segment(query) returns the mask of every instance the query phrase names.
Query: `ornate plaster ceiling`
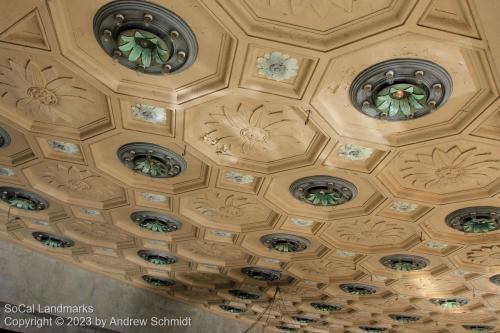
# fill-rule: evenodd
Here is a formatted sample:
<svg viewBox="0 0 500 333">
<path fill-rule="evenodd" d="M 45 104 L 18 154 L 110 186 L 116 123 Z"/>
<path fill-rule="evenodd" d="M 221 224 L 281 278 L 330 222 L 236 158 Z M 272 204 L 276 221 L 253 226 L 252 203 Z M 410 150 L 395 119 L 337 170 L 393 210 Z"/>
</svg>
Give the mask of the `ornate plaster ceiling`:
<svg viewBox="0 0 500 333">
<path fill-rule="evenodd" d="M 270 333 L 291 327 L 300 332 L 439 332 L 500 331 L 500 227 L 497 213 L 500 206 L 500 108 L 498 85 L 499 27 L 493 14 L 500 9 L 494 0 L 153 0 L 182 18 L 196 36 L 197 57 L 181 71 L 156 75 L 124 67 L 125 59 L 112 59 L 97 43 L 93 25 L 94 14 L 109 1 L 2 0 L 0 35 L 0 184 L 2 189 L 0 237 L 103 275 L 224 315 L 234 316 L 250 325 L 264 311 L 278 283 L 284 307 L 272 310 Z M 449 74 L 453 87 L 437 87 L 452 93 L 431 114 L 400 121 L 370 117 L 356 109 L 351 100 L 351 85 L 366 68 L 391 59 L 421 59 L 437 64 Z M 148 154 L 169 159 L 162 177 L 147 177 L 149 164 L 133 171 L 126 166 L 149 162 Z M 310 176 L 323 176 L 324 187 L 339 189 L 334 196 L 314 192 L 319 183 L 311 183 Z M 450 213 L 470 207 L 465 218 L 452 219 Z M 471 212 L 489 223 L 470 225 Z M 141 143 L 151 143 L 162 149 L 149 152 Z M 254 280 L 244 273 L 249 272 L 273 281 Z M 190 55 L 176 53 L 181 62 Z M 291 184 L 306 179 L 290 191 Z"/>
</svg>

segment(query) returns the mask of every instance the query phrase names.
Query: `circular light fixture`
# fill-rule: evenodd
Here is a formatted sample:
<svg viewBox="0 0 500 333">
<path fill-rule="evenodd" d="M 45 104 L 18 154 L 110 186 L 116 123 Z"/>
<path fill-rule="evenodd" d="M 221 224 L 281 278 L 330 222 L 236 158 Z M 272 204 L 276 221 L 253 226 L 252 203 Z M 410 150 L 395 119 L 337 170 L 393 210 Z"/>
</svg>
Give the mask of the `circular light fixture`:
<svg viewBox="0 0 500 333">
<path fill-rule="evenodd" d="M 2 148 L 6 147 L 10 144 L 11 140 L 10 136 L 6 130 L 0 127 L 0 148 Z"/>
<path fill-rule="evenodd" d="M 245 275 L 255 280 L 262 281 L 276 281 L 281 279 L 281 273 L 278 271 L 270 269 L 267 269 L 255 267 L 246 267 L 241 269 L 241 272 Z"/>
<path fill-rule="evenodd" d="M 296 321 L 303 324 L 307 324 L 316 323 L 318 321 L 317 319 L 304 316 L 292 316 L 291 318 Z"/>
<path fill-rule="evenodd" d="M 468 304 L 468 300 L 464 298 L 459 297 L 457 298 L 434 298 L 430 300 L 430 302 L 436 305 L 446 309 L 456 309 Z"/>
<path fill-rule="evenodd" d="M 94 18 L 93 24 L 95 37 L 100 45 L 107 54 L 121 64 L 128 68 L 150 74 L 177 73 L 187 68 L 195 61 L 197 54 L 197 42 L 194 34 L 189 26 L 179 17 L 174 13 L 158 5 L 149 2 L 134 0 L 123 0 L 121 1 L 113 1 L 100 8 Z"/>
<path fill-rule="evenodd" d="M 421 317 L 412 315 L 396 314 L 392 314 L 388 316 L 394 320 L 405 324 L 412 323 L 420 320 L 420 318 Z"/>
<path fill-rule="evenodd" d="M 431 262 L 427 259 L 419 256 L 407 255 L 400 255 L 399 254 L 395 255 L 385 256 L 380 259 L 380 263 L 386 267 L 393 270 L 407 272 L 420 270 L 428 266 Z"/>
<path fill-rule="evenodd" d="M 158 213 L 146 211 L 139 211 L 131 214 L 130 217 L 132 221 L 140 227 L 147 230 L 158 233 L 166 233 L 178 231 L 181 227 L 182 224 L 175 218 Z"/>
<path fill-rule="evenodd" d="M 481 206 L 477 207 L 469 207 L 457 210 L 446 216 L 445 221 L 448 226 L 456 230 L 466 233 L 485 233 L 494 231 L 500 229 L 500 208 L 496 207 L 486 207 Z"/>
<path fill-rule="evenodd" d="M 245 312 L 247 311 L 245 308 L 237 307 L 225 304 L 222 304 L 218 306 L 223 310 L 227 312 L 236 314 Z"/>
<path fill-rule="evenodd" d="M 119 148 L 117 154 L 121 162 L 128 168 L 137 173 L 154 178 L 172 178 L 177 176 L 183 172 L 187 167 L 184 159 L 176 153 L 166 148 L 154 144 L 146 143 L 129 143 Z"/>
<path fill-rule="evenodd" d="M 484 325 L 462 325 L 463 328 L 469 330 L 473 332 L 487 332 L 492 331 L 495 327 L 496 326 Z"/>
<path fill-rule="evenodd" d="M 347 202 L 353 199 L 357 194 L 357 189 L 353 184 L 343 179 L 335 177 L 322 175 L 320 176 L 310 176 L 299 179 L 292 183 L 289 190 L 294 197 L 301 201 L 314 206 L 336 206 Z"/>
<path fill-rule="evenodd" d="M 33 232 L 32 235 L 33 238 L 42 244 L 48 247 L 56 249 L 59 248 L 68 248 L 74 246 L 74 242 L 71 240 L 67 238 L 61 236 L 48 233 L 44 232 Z"/>
<path fill-rule="evenodd" d="M 376 64 L 362 71 L 354 80 L 350 89 L 351 102 L 357 110 L 370 117 L 393 121 L 399 121 L 412 119 L 424 116 L 434 111 L 446 102 L 452 91 L 452 80 L 449 74 L 441 67 L 429 61 L 417 59 L 393 59 Z"/>
<path fill-rule="evenodd" d="M 143 275 L 142 278 L 145 282 L 153 286 L 158 287 L 169 287 L 175 285 L 175 281 L 174 280 L 160 277 L 157 277 L 149 275 Z"/>
<path fill-rule="evenodd" d="M 277 328 L 279 330 L 286 332 L 293 332 L 298 331 L 298 328 L 296 327 L 284 325 L 279 325 L 274 327 Z"/>
<path fill-rule="evenodd" d="M 168 265 L 173 264 L 177 262 L 177 258 L 175 256 L 165 253 L 147 250 L 141 250 L 136 253 L 141 257 L 141 258 L 150 263 L 156 265 Z"/>
<path fill-rule="evenodd" d="M 368 285 L 356 283 L 350 283 L 348 284 L 341 284 L 339 287 L 341 290 L 347 293 L 358 296 L 364 296 L 368 295 L 375 294 L 377 291 L 376 287 Z"/>
<path fill-rule="evenodd" d="M 247 300 L 255 300 L 260 298 L 260 295 L 255 293 L 243 291 L 244 290 L 229 290 L 229 294 L 240 299 Z"/>
<path fill-rule="evenodd" d="M 491 277 L 490 277 L 489 281 L 493 283 L 500 286 L 500 274 L 496 274 L 498 275 L 495 275 Z"/>
<path fill-rule="evenodd" d="M 262 236 L 260 240 L 262 244 L 270 249 L 280 252 L 289 253 L 300 252 L 306 250 L 311 243 L 306 239 L 298 236 L 285 234 L 270 234 L 268 235 Z"/>
<path fill-rule="evenodd" d="M 342 305 L 338 304 L 333 304 L 317 302 L 314 302 L 310 304 L 315 309 L 325 313 L 329 313 L 337 311 L 339 311 L 342 309 Z"/>
<path fill-rule="evenodd" d="M 365 331 L 371 333 L 383 332 L 387 330 L 386 328 L 377 327 L 367 326 L 359 326 L 360 329 Z"/>
<path fill-rule="evenodd" d="M 0 199 L 11 206 L 20 209 L 32 211 L 37 211 L 46 209 L 50 206 L 47 201 L 37 194 L 26 190 L 17 188 L 9 187 L 0 187 L 0 191 L 1 195 Z"/>
</svg>

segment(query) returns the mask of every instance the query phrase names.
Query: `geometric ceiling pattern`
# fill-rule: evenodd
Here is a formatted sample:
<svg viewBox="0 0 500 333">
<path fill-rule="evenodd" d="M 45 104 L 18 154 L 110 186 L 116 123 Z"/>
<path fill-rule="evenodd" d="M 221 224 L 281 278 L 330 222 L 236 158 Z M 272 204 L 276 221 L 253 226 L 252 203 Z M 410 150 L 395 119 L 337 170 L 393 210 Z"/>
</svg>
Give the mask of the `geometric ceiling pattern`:
<svg viewBox="0 0 500 333">
<path fill-rule="evenodd" d="M 451 332 L 500 332 L 500 127 L 499 76 L 491 49 L 500 41 L 485 39 L 490 22 L 479 15 L 475 2 L 463 0 L 227 0 L 197 1 L 155 0 L 153 14 L 141 14 L 140 25 L 130 25 L 127 9 L 103 21 L 109 28 L 95 27 L 94 15 L 109 1 L 2 1 L 3 14 L 0 26 L 0 234 L 2 238 L 95 272 L 222 315 L 233 316 L 250 325 L 263 313 L 278 283 L 285 307 L 273 310 L 266 332 Z M 155 26 L 163 18 L 181 18 L 165 37 Z M 395 59 L 398 65 L 375 74 L 375 65 Z M 432 72 L 435 63 L 447 77 Z M 107 53 L 106 46 L 116 42 L 115 49 Z M 412 66 L 411 74 L 400 74 Z"/>
</svg>

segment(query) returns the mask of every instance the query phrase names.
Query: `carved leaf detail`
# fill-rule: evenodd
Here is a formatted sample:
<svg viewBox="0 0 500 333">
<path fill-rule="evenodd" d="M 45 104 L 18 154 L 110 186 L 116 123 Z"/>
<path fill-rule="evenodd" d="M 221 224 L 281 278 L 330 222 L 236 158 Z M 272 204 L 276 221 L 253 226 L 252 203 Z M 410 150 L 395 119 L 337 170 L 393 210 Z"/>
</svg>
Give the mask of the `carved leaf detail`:
<svg viewBox="0 0 500 333">
<path fill-rule="evenodd" d="M 492 245 L 488 246 L 481 246 L 475 247 L 470 250 L 465 254 L 466 260 L 471 263 L 488 266 L 500 266 L 500 245 Z"/>
<path fill-rule="evenodd" d="M 245 253 L 235 246 L 228 244 L 219 243 L 204 241 L 190 241 L 179 246 L 195 254 L 209 257 L 213 257 L 225 259 L 229 259 L 236 260 L 245 258 Z"/>
<path fill-rule="evenodd" d="M 411 232 L 397 223 L 380 220 L 365 219 L 367 220 L 356 220 L 352 222 L 341 222 L 333 229 L 336 236 L 345 241 L 355 243 L 380 245 L 385 244 L 390 244 L 394 242 L 399 242 L 409 237 L 410 233 Z"/>
</svg>

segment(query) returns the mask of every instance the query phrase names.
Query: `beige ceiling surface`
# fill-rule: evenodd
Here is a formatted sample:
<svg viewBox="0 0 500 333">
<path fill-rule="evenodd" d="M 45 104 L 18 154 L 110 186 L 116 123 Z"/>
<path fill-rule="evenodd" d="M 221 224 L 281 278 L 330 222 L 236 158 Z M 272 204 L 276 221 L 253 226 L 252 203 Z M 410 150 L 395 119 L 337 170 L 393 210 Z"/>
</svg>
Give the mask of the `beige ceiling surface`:
<svg viewBox="0 0 500 333">
<path fill-rule="evenodd" d="M 280 284 L 286 307 L 271 320 L 273 326 L 284 322 L 306 332 L 364 332 L 358 326 L 385 327 L 387 332 L 468 332 L 462 325 L 491 325 L 500 331 L 500 286 L 490 282 L 489 277 L 500 273 L 500 230 L 485 234 L 467 234 L 448 227 L 444 221 L 449 212 L 472 206 L 500 206 L 500 126 L 499 77 L 492 51 L 498 50 L 499 36 L 491 40 L 492 18 L 479 15 L 478 0 L 154 0 L 183 18 L 197 35 L 198 55 L 193 65 L 181 73 L 156 76 L 133 71 L 115 62 L 97 45 L 92 28 L 93 15 L 108 1 L 2 0 L 0 30 L 0 127 L 9 133 L 12 142 L 0 150 L 0 185 L 27 189 L 47 199 L 50 208 L 36 212 L 13 208 L 1 201 L 1 237 L 121 281 L 252 323 L 273 295 L 276 283 L 257 282 L 241 274 L 241 268 L 250 266 L 279 270 L 284 276 Z M 447 70 L 453 81 L 453 93 L 444 105 L 428 116 L 404 122 L 391 122 L 367 117 L 353 107 L 348 93 L 353 79 L 367 67 L 392 58 L 414 58 L 433 61 Z M 187 170 L 175 178 L 150 178 L 127 169 L 117 157 L 117 149 L 130 142 L 149 142 L 169 149 L 185 158 Z M 346 204 L 330 207 L 312 206 L 299 201 L 290 194 L 289 186 L 300 177 L 330 175 L 347 180 L 357 186 L 357 196 Z M 142 229 L 128 218 L 135 211 L 152 211 L 176 217 L 183 227 L 167 235 Z M 296 60 L 289 77 L 275 81 L 258 70 L 258 59 L 276 51 Z M 305 252 L 283 253 L 266 248 L 259 239 L 268 234 L 290 234 L 306 238 L 310 243 Z M 426 258 L 430 265 L 416 272 L 399 272 L 381 265 L 380 258 L 391 254 L 416 255 Z M 64 236 L 76 242 L 74 247 L 53 250 L 35 241 L 31 235 L 35 230 Z M 139 249 L 172 253 L 179 259 L 175 264 L 158 267 L 136 256 Z M 163 121 L 151 122 L 137 116 L 133 110 L 138 103 L 164 109 Z M 356 297 L 338 288 L 343 283 L 361 283 L 377 287 L 376 294 Z M 428 300 L 435 298 L 467 297 L 468 304 L 458 309 L 443 309 Z M 144 274 L 173 278 L 178 284 L 168 288 L 152 287 L 140 279 Z M 258 300 L 242 301 L 227 292 L 236 288 L 262 294 Z M 343 309 L 328 315 L 310 306 L 314 302 L 341 304 Z M 403 324 L 388 317 L 393 313 L 421 316 L 416 323 Z M 246 309 L 242 314 L 227 314 L 217 306 L 224 303 Z M 304 315 L 318 320 L 309 324 L 294 322 L 293 315 Z M 363 147 L 360 158 L 345 154 L 347 147 Z M 44 87 L 54 95 L 36 96 L 35 87 Z M 494 0 L 481 2 L 481 8 L 499 8 Z M 65 148 L 54 148 L 54 140 L 63 143 Z"/>
</svg>

